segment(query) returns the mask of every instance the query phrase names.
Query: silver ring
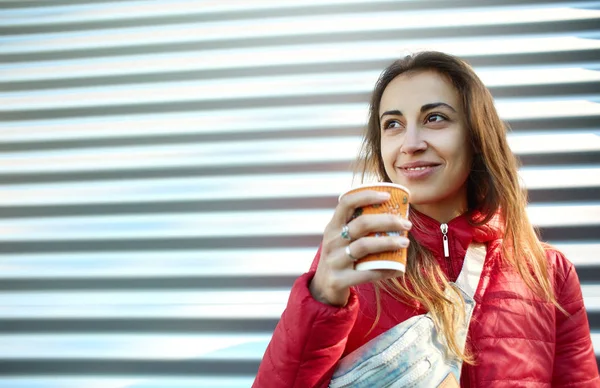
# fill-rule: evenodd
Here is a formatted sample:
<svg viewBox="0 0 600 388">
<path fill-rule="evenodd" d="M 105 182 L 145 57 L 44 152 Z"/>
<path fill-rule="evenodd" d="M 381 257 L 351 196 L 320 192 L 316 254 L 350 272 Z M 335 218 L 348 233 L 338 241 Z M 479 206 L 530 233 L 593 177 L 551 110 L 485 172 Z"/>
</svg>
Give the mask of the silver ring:
<svg viewBox="0 0 600 388">
<path fill-rule="evenodd" d="M 351 260 L 355 262 L 359 259 L 355 257 L 351 254 L 350 248 L 350 245 L 347 245 L 345 248 L 345 252 Z"/>
<path fill-rule="evenodd" d="M 349 233 L 349 227 L 347 224 L 342 227 L 341 236 L 343 239 L 351 241 L 352 239 Z"/>
</svg>

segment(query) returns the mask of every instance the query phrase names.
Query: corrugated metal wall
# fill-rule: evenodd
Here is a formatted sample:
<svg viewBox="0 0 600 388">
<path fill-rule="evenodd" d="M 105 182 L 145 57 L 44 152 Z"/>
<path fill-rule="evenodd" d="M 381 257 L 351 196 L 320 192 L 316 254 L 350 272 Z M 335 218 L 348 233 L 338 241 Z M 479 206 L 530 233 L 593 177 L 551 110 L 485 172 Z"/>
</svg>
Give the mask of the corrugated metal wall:
<svg viewBox="0 0 600 388">
<path fill-rule="evenodd" d="M 357 150 L 369 93 L 381 69 L 407 51 L 429 48 L 461 55 L 472 64 L 494 93 L 501 115 L 512 124 L 511 146 L 523 158 L 522 178 L 531 191 L 530 214 L 545 238 L 564 250 L 579 269 L 597 355 L 600 348 L 600 2 L 466 0 L 398 1 L 337 0 L 245 1 L 75 1 L 0 1 L 0 387 L 249 387 L 263 352 L 284 305 L 293 279 L 308 268 L 339 193 L 353 183 L 348 167 Z"/>
</svg>

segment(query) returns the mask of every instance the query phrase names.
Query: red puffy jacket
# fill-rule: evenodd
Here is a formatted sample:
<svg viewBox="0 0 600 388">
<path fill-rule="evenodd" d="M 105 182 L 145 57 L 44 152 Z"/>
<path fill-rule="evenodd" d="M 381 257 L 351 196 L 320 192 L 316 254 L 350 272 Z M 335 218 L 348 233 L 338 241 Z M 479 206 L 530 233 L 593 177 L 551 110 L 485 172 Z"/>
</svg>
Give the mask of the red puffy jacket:
<svg viewBox="0 0 600 388">
<path fill-rule="evenodd" d="M 492 222 L 480 227 L 470 226 L 465 215 L 458 217 L 448 223 L 450 258 L 444 258 L 440 223 L 416 211 L 412 214 L 414 227 L 410 234 L 437 256 L 440 265 L 450 281 L 455 281 L 461 269 L 467 248 L 472 241 L 486 243 L 487 255 L 480 283 L 475 296 L 476 305 L 469 329 L 468 346 L 474 353 L 476 365 L 463 364 L 460 387 L 600 387 L 600 381 L 579 281 L 573 265 L 559 252 L 549 249 L 547 253 L 558 302 L 571 316 L 566 316 L 551 304 L 541 300 L 530 291 L 516 272 L 506 267 L 501 254 L 502 230 Z M 425 313 L 418 305 L 409 306 L 381 292 L 381 316 L 375 328 L 371 330 L 376 314 L 374 287 L 370 284 L 353 287 L 348 304 L 341 308 L 323 304 L 313 299 L 308 289 L 320 255 L 319 249 L 309 273 L 303 275 L 294 283 L 288 303 L 264 356 L 253 386 L 258 388 L 281 387 L 289 388 L 326 387 L 340 359 L 373 338 L 412 316 Z"/>
</svg>

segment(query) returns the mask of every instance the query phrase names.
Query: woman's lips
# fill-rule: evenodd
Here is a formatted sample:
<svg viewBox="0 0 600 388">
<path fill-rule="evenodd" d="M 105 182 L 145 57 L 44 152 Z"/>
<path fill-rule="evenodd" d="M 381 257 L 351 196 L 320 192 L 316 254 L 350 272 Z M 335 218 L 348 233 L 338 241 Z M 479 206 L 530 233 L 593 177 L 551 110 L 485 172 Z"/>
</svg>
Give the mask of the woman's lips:
<svg viewBox="0 0 600 388">
<path fill-rule="evenodd" d="M 423 166 L 402 167 L 398 168 L 398 169 L 402 175 L 409 179 L 413 179 L 415 180 L 420 179 L 424 179 L 428 177 L 432 174 L 436 172 L 441 165 L 425 165 Z"/>
</svg>

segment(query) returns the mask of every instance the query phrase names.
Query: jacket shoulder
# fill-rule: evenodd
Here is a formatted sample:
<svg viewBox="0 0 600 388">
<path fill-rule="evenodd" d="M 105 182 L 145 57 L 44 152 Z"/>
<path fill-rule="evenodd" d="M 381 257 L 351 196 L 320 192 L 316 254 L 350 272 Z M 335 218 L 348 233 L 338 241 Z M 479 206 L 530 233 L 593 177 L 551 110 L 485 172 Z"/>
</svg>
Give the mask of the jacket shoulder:
<svg viewBox="0 0 600 388">
<path fill-rule="evenodd" d="M 568 295 L 569 288 L 576 287 L 579 291 L 580 287 L 579 280 L 577 276 L 574 264 L 568 259 L 562 251 L 548 244 L 543 244 L 550 272 L 551 279 L 553 280 L 556 297 L 562 299 L 560 295 L 567 293 Z"/>
<path fill-rule="evenodd" d="M 544 249 L 547 259 L 551 267 L 558 269 L 565 269 L 570 270 L 574 266 L 572 262 L 566 257 L 564 253 L 557 248 L 547 243 L 543 243 L 542 245 Z"/>
</svg>

